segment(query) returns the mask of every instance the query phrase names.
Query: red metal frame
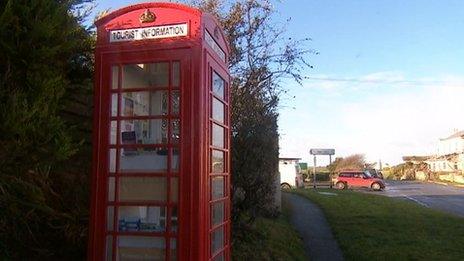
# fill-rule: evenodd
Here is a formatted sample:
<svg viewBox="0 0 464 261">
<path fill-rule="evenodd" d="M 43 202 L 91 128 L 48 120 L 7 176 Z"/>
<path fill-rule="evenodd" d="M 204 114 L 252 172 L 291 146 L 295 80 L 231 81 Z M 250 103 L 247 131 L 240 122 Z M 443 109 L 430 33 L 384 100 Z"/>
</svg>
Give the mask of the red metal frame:
<svg viewBox="0 0 464 261">
<path fill-rule="evenodd" d="M 90 230 L 88 260 L 106 260 L 106 237 L 112 236 L 112 260 L 116 260 L 117 235 L 160 237 L 165 239 L 165 260 L 171 260 L 171 240 L 176 239 L 177 260 L 221 260 L 230 260 L 230 107 L 229 73 L 227 64 L 228 48 L 222 31 L 213 17 L 198 10 L 183 5 L 167 3 L 149 3 L 130 6 L 118 10 L 96 21 L 98 35 L 96 53 L 94 103 L 92 190 Z M 118 231 L 118 210 L 120 206 L 154 206 L 165 207 L 165 232 Z M 167 148 L 167 172 L 158 172 L 120 173 L 119 156 L 123 148 Z M 119 181 L 123 177 L 166 177 L 166 201 L 151 201 L 121 202 L 118 195 Z M 160 88 L 122 88 L 123 72 L 122 66 L 128 64 L 154 63 L 166 61 L 169 65 L 169 84 Z M 160 144 L 123 144 L 121 138 L 121 120 L 151 120 L 162 119 L 167 121 L 167 142 Z M 122 94 L 126 92 L 155 91 L 167 91 L 167 115 L 121 116 L 123 99 Z M 173 24 L 188 23 L 188 35 L 183 37 L 109 43 L 109 30 L 116 30 Z M 212 74 L 214 70 L 225 81 L 224 98 L 216 96 L 212 90 Z M 222 151 L 224 155 L 223 173 L 212 173 L 212 150 Z M 224 147 L 219 148 L 212 146 L 212 123 L 223 128 Z M 212 108 L 213 97 L 219 98 L 224 108 L 224 123 L 213 119 Z M 220 223 L 213 226 L 211 218 L 213 203 L 224 202 L 223 219 Z M 212 177 L 223 177 L 223 197 L 212 200 Z M 211 247 L 212 233 L 219 229 L 224 229 L 222 248 L 212 254 Z M 180 62 L 180 82 L 178 87 L 172 86 L 172 62 Z M 174 90 L 179 90 L 180 102 L 180 110 L 177 115 L 172 115 L 172 104 L 171 95 Z M 180 138 L 177 144 L 172 144 L 172 120 L 180 120 Z M 156 14 L 156 20 L 148 23 L 139 22 L 139 15 L 148 9 Z M 177 172 L 172 172 L 171 167 L 173 154 L 175 149 L 179 151 L 180 158 Z M 178 186 L 177 202 L 171 202 L 171 182 L 177 178 Z M 106 223 L 108 206 L 113 206 L 113 229 L 109 231 Z M 109 166 L 110 149 L 116 149 L 115 172 L 110 173 Z M 111 88 L 113 65 L 118 67 L 118 88 Z M 109 202 L 108 195 L 109 176 L 114 179 L 114 201 Z M 110 144 L 110 127 L 112 121 L 116 121 L 116 144 Z M 117 115 L 111 115 L 113 94 L 118 95 Z M 173 211 L 177 206 L 177 231 L 171 231 Z M 205 40 L 206 30 L 213 38 L 215 46 L 211 46 L 211 39 Z M 217 48 L 221 49 L 225 57 L 221 56 Z"/>
</svg>

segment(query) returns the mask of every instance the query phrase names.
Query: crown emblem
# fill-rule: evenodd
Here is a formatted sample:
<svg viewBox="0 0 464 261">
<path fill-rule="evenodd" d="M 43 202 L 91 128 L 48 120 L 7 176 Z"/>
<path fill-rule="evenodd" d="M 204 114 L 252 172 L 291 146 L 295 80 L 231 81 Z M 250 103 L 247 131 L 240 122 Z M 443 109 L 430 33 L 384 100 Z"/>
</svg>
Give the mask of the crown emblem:
<svg viewBox="0 0 464 261">
<path fill-rule="evenodd" d="M 148 9 L 147 9 L 140 15 L 139 19 L 141 23 L 147 23 L 155 21 L 156 17 L 156 15 Z"/>
</svg>

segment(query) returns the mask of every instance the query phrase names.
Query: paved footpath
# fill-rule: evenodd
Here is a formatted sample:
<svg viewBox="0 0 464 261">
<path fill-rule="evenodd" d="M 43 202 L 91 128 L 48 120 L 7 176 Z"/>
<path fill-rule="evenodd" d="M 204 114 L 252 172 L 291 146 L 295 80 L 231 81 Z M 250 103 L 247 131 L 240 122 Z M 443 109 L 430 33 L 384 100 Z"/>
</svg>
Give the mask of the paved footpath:
<svg viewBox="0 0 464 261">
<path fill-rule="evenodd" d="M 290 220 L 303 239 L 306 252 L 311 261 L 327 260 L 334 261 L 344 260 L 343 255 L 336 241 L 321 209 L 316 205 L 307 199 L 295 194 L 289 193 L 282 193 L 282 203 L 288 207 L 290 211 Z"/>
</svg>

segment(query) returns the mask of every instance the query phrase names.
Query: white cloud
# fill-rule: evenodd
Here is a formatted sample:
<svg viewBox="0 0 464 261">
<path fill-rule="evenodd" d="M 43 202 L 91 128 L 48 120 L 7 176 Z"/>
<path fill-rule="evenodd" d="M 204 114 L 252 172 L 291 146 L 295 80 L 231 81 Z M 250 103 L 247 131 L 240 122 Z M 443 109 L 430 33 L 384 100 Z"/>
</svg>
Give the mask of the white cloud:
<svg viewBox="0 0 464 261">
<path fill-rule="evenodd" d="M 364 153 L 369 161 L 375 161 L 381 158 L 383 162 L 394 164 L 401 162 L 401 157 L 405 155 L 419 155 L 435 153 L 437 140 L 449 135 L 454 128 L 464 129 L 464 79 L 458 77 L 448 76 L 442 79 L 433 81 L 427 78 L 427 82 L 441 82 L 437 86 L 429 85 L 409 86 L 405 88 L 401 85 L 393 87 L 376 85 L 377 89 L 362 83 L 354 88 L 350 82 L 337 82 L 329 88 L 323 87 L 313 82 L 306 96 L 311 96 L 312 92 L 319 91 L 319 97 L 326 95 L 327 99 L 312 102 L 302 106 L 297 106 L 295 111 L 281 111 L 280 127 L 281 131 L 281 156 L 298 156 L 310 161 L 308 151 L 310 147 L 336 147 L 337 155 L 344 156 L 355 153 Z M 399 73 L 383 72 L 364 76 L 359 79 L 385 79 L 399 81 L 403 81 L 404 77 Z M 345 95 L 349 95 L 351 99 L 341 97 L 331 100 L 334 92 L 341 92 Z M 301 129 L 301 122 L 311 123 L 307 129 Z M 298 121 L 293 120 L 292 113 L 298 115 Z M 353 99 L 353 95 L 361 95 Z"/>
<path fill-rule="evenodd" d="M 359 78 L 362 80 L 381 81 L 399 81 L 404 80 L 404 76 L 401 72 L 395 71 L 385 71 L 381 72 L 378 72 L 365 75 Z"/>
</svg>

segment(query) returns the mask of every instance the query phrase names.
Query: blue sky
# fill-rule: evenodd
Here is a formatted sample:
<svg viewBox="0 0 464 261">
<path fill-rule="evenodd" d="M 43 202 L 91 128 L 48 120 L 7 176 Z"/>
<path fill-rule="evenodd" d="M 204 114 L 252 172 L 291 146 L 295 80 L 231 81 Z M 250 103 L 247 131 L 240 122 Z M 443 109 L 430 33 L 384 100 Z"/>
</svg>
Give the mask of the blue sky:
<svg viewBox="0 0 464 261">
<path fill-rule="evenodd" d="M 464 129 L 464 22 L 464 1 L 384 0 L 369 1 L 365 0 L 304 0 L 286 0 L 273 3 L 277 12 L 274 18 L 276 24 L 286 25 L 288 37 L 298 38 L 309 37 L 313 39 L 309 45 L 321 54 L 307 56 L 314 68 L 304 72 L 308 76 L 326 80 L 307 80 L 300 86 L 292 82 L 284 82 L 284 87 L 290 91 L 281 101 L 279 128 L 281 136 L 280 156 L 299 157 L 310 162 L 309 149 L 315 147 L 335 147 L 338 156 L 345 156 L 355 153 L 364 153 L 369 161 L 381 160 L 385 163 L 395 164 L 400 162 L 403 155 L 422 155 L 435 153 L 438 139 L 450 135 L 454 129 Z M 141 1 L 114 0 L 110 1 L 98 1 L 96 10 L 115 9 Z M 289 23 L 285 24 L 286 18 L 292 18 Z"/>
<path fill-rule="evenodd" d="M 319 55 L 310 58 L 315 68 L 307 74 L 320 78 L 353 79 L 362 82 L 306 81 L 302 87 L 289 84 L 289 97 L 297 96 L 283 100 L 280 112 L 281 156 L 297 156 L 309 161 L 308 147 L 334 147 L 340 157 L 355 153 L 364 153 L 369 161 L 381 160 L 385 163 L 396 164 L 400 162 L 403 155 L 435 153 L 438 139 L 448 136 L 456 128 L 463 129 L 464 69 L 464 1 L 403 1 L 399 0 L 353 1 L 315 1 L 286 1 L 276 5 L 280 17 L 292 17 L 287 31 L 294 36 L 310 36 L 313 40 L 311 46 L 319 51 Z"/>
</svg>

